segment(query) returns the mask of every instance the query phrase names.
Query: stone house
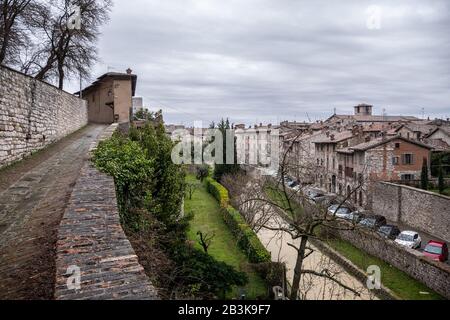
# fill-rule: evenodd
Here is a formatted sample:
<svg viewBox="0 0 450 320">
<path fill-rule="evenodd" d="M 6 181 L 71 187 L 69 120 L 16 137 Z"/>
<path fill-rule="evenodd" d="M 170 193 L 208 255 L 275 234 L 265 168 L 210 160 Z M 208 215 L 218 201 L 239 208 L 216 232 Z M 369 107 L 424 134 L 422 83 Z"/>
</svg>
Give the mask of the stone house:
<svg viewBox="0 0 450 320">
<path fill-rule="evenodd" d="M 365 190 L 369 189 L 371 184 L 378 181 L 383 181 L 394 182 L 402 180 L 416 180 L 420 179 L 422 168 L 425 161 L 430 171 L 431 147 L 416 140 L 411 140 L 397 135 L 396 137 L 375 139 L 370 141 L 337 150 L 338 170 L 336 177 L 338 187 L 337 194 L 347 195 L 359 186 L 363 185 Z M 367 203 L 367 196 L 362 190 L 351 195 L 353 202 L 361 206 Z"/>
<path fill-rule="evenodd" d="M 434 140 L 441 140 L 447 144 L 448 145 L 450 145 L 450 126 L 442 126 L 436 128 L 427 135 L 426 136 L 427 139 Z"/>
<path fill-rule="evenodd" d="M 132 98 L 135 94 L 137 80 L 137 76 L 133 74 L 129 68 L 126 73 L 109 72 L 101 76 L 91 85 L 83 90 L 81 93 L 82 98 L 86 100 L 88 105 L 88 116 L 89 122 L 110 124 L 115 122 L 120 123 L 126 123 L 130 122 L 132 110 Z M 74 94 L 78 95 L 79 93 Z"/>
</svg>

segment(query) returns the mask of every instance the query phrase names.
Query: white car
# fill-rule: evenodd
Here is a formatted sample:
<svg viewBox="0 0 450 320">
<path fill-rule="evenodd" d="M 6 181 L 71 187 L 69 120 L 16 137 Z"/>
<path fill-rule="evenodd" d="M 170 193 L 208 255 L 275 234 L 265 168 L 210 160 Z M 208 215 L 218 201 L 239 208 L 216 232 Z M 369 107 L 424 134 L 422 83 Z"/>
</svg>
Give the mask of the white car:
<svg viewBox="0 0 450 320">
<path fill-rule="evenodd" d="M 421 247 L 421 243 L 422 241 L 420 236 L 417 232 L 413 231 L 402 231 L 395 241 L 397 243 L 401 245 L 412 249 L 416 249 Z"/>
</svg>

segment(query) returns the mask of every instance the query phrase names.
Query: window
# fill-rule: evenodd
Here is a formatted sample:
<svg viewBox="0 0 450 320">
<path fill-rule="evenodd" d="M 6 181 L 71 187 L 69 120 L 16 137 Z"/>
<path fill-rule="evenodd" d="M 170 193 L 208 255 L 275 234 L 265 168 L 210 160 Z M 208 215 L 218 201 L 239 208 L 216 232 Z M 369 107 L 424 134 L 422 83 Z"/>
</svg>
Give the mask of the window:
<svg viewBox="0 0 450 320">
<path fill-rule="evenodd" d="M 414 155 L 412 154 L 403 154 L 403 159 L 402 164 L 406 165 L 410 165 L 414 164 Z"/>
<path fill-rule="evenodd" d="M 395 165 L 399 165 L 399 157 L 393 157 L 392 160 L 392 164 Z"/>
<path fill-rule="evenodd" d="M 398 149 L 400 148 L 400 143 L 395 143 L 395 148 Z"/>
<path fill-rule="evenodd" d="M 415 176 L 414 178 L 414 175 L 410 174 L 405 174 L 401 176 L 401 179 L 405 181 L 414 180 Z"/>
</svg>

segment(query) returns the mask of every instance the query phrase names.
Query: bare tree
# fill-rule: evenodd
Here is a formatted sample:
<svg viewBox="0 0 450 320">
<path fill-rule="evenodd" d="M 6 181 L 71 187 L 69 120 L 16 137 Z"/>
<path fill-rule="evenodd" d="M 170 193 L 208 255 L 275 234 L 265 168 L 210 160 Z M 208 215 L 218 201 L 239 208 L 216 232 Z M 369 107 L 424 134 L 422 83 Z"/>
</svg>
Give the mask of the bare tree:
<svg viewBox="0 0 450 320">
<path fill-rule="evenodd" d="M 297 254 L 291 290 L 290 299 L 294 300 L 298 299 L 302 277 L 310 276 L 319 277 L 350 291 L 359 296 L 360 292 L 340 281 L 329 267 L 318 270 L 309 269 L 304 267 L 305 260 L 309 258 L 316 250 L 311 245 L 311 241 L 325 241 L 324 236 L 328 231 L 339 230 L 352 230 L 356 229 L 356 223 L 343 220 L 337 217 L 335 212 L 328 212 L 331 198 L 321 203 L 314 202 L 309 198 L 306 186 L 300 185 L 294 189 L 287 187 L 285 182 L 289 172 L 295 172 L 298 181 L 309 181 L 311 176 L 315 176 L 319 172 L 324 172 L 324 168 L 316 165 L 309 161 L 303 162 L 292 161 L 290 154 L 294 145 L 302 134 L 297 132 L 284 151 L 280 163 L 279 174 L 277 178 L 265 178 L 262 183 L 253 184 L 259 188 L 258 192 L 252 191 L 252 196 L 244 198 L 246 203 L 258 202 L 271 207 L 277 212 L 277 217 L 272 216 L 267 220 L 259 218 L 258 220 L 264 222 L 260 227 L 267 230 L 288 234 L 294 243 L 287 243 L 290 247 L 294 248 Z M 364 180 L 360 179 L 346 195 L 334 201 L 338 201 L 337 212 L 343 205 L 348 203 L 354 193 L 364 190 Z M 235 188 L 242 188 L 240 185 Z"/>
<path fill-rule="evenodd" d="M 199 243 L 202 247 L 205 253 L 208 253 L 208 249 L 210 246 L 212 241 L 215 236 L 214 232 L 212 235 L 205 233 L 205 234 L 200 231 L 198 231 L 197 234 L 199 237 Z"/>
<path fill-rule="evenodd" d="M 50 6 L 42 10 L 34 22 L 35 27 L 41 30 L 44 40 L 36 50 L 31 63 L 35 66 L 35 78 L 41 80 L 56 78 L 58 79 L 58 86 L 61 90 L 64 85 L 64 80 L 72 75 L 81 76 L 83 79 L 88 77 L 92 66 L 96 59 L 97 51 L 95 46 L 99 33 L 99 27 L 109 20 L 109 14 L 112 4 L 112 0 L 103 0 L 99 1 L 91 0 L 79 0 L 71 2 L 67 0 L 50 0 Z M 67 27 L 67 22 L 69 18 L 71 5 L 79 6 L 82 21 L 80 30 L 72 30 Z"/>
<path fill-rule="evenodd" d="M 200 185 L 199 183 L 186 183 L 186 192 L 189 197 L 189 200 L 192 200 L 192 197 L 197 190 L 199 189 Z"/>
<path fill-rule="evenodd" d="M 261 184 L 261 180 L 252 178 L 241 173 L 237 173 L 233 174 L 228 174 L 223 176 L 221 182 L 228 190 L 231 196 L 231 202 L 233 206 L 238 209 L 246 222 L 256 234 L 260 231 L 262 227 L 270 221 L 276 213 L 273 207 L 262 201 L 250 201 L 248 200 L 256 197 L 261 198 L 265 196 L 264 185 Z"/>
<path fill-rule="evenodd" d="M 14 62 L 21 49 L 27 41 L 27 36 L 21 23 L 31 2 L 31 0 L 0 0 L 0 64 L 7 62 Z"/>
</svg>

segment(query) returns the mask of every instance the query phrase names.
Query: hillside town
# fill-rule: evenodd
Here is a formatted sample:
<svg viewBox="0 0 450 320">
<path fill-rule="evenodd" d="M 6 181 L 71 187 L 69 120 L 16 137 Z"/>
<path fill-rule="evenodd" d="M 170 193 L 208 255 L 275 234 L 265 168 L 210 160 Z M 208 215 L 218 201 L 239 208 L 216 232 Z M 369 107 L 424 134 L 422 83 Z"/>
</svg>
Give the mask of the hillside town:
<svg viewBox="0 0 450 320">
<path fill-rule="evenodd" d="M 289 308 L 303 312 L 309 301 L 406 301 L 425 300 L 447 301 L 450 297 L 450 119 L 448 115 L 448 70 L 440 65 L 446 59 L 418 59 L 422 74 L 397 57 L 410 50 L 410 46 L 380 31 L 370 18 L 365 26 L 353 12 L 379 14 L 379 9 L 348 2 L 345 6 L 346 25 L 362 27 L 358 34 L 312 4 L 291 2 L 295 11 L 278 4 L 194 3 L 141 3 L 137 11 L 124 1 L 0 0 L 0 301 L 70 300 L 146 300 L 145 307 L 163 308 L 167 315 L 203 317 L 248 315 L 278 317 Z M 394 11 L 430 28 L 414 29 L 433 39 L 430 24 L 441 23 L 447 4 L 438 0 L 434 6 Z M 268 9 L 258 17 L 271 26 L 270 30 L 253 30 L 260 20 L 247 17 L 261 7 Z M 398 43 L 399 54 L 385 53 L 388 42 Z M 395 15 L 391 28 L 411 26 Z M 335 27 L 342 38 L 331 39 L 322 35 Z M 311 29 L 287 22 L 309 20 Z M 356 50 L 348 53 L 346 44 L 349 38 Z M 152 17 L 153 26 L 138 31 Z M 377 57 L 374 69 L 367 55 Z M 258 36 L 245 38 L 243 30 Z M 301 6 L 311 4 L 313 14 Z M 214 309 L 217 300 L 225 310 Z M 298 38 L 292 30 L 303 32 Z M 422 51 L 423 44 L 413 44 Z M 162 300 L 175 302 L 166 306 Z"/>
</svg>

